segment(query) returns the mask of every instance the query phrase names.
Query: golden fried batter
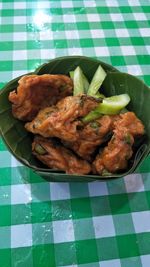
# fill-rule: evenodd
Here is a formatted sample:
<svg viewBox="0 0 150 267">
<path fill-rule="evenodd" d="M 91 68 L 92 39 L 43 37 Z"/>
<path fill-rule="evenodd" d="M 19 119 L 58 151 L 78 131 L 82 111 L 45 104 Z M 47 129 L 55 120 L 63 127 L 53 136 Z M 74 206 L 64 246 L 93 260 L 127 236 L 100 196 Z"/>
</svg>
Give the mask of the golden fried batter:
<svg viewBox="0 0 150 267">
<path fill-rule="evenodd" d="M 32 150 L 34 155 L 41 161 L 50 168 L 65 171 L 69 174 L 87 174 L 91 171 L 91 167 L 89 163 L 79 158 L 68 149 L 64 148 L 61 144 L 55 143 L 57 142 L 52 139 L 47 139 L 42 137 L 36 136 L 33 143 L 32 144 Z"/>
<path fill-rule="evenodd" d="M 31 75 L 23 76 L 18 82 L 19 84 L 17 88 L 17 92 L 15 91 L 10 92 L 9 97 L 9 99 L 12 103 L 12 112 L 14 116 L 15 117 L 21 120 L 26 121 L 31 121 L 37 114 L 40 109 L 56 104 L 59 100 L 69 95 L 71 95 L 73 86 L 72 81 L 70 78 L 64 75 L 58 75 L 44 74 L 42 75 Z"/>
<path fill-rule="evenodd" d="M 76 141 L 79 137 L 78 130 L 77 132 L 77 127 L 81 124 L 80 120 L 76 120 L 78 119 L 83 116 L 84 116 L 90 111 L 95 108 L 98 104 L 97 100 L 94 98 L 83 95 L 81 96 L 69 96 L 64 98 L 57 103 L 55 107 L 52 107 L 41 110 L 33 121 L 29 123 L 26 123 L 25 128 L 29 131 L 36 134 L 39 134 L 44 137 L 57 137 L 63 140 L 70 141 Z M 52 109 L 54 110 L 52 113 Z"/>
<path fill-rule="evenodd" d="M 109 116 L 110 115 L 105 115 L 100 118 L 85 125 L 82 125 L 80 130 L 78 131 L 79 135 L 79 138 L 74 142 L 64 142 L 64 145 L 70 148 L 74 151 L 81 157 L 85 159 L 90 161 L 92 155 L 95 151 L 97 147 L 98 146 L 103 143 L 107 141 L 107 140 L 111 134 L 114 126 L 114 122 L 116 122 L 120 117 L 119 115 L 115 115 Z"/>
<path fill-rule="evenodd" d="M 119 119 L 115 122 L 114 123 L 114 134 L 112 138 L 108 144 L 104 149 L 102 153 L 98 154 L 96 158 L 93 163 L 93 171 L 94 173 L 103 174 L 103 171 L 107 171 L 113 173 L 115 173 L 121 170 L 125 170 L 126 169 L 128 165 L 128 161 L 131 157 L 133 153 L 133 149 L 132 148 L 134 141 L 134 137 L 138 135 L 143 135 L 144 133 L 144 127 L 142 123 L 136 116 L 133 112 L 127 112 L 123 114 L 120 114 L 120 119 Z"/>
<path fill-rule="evenodd" d="M 114 127 L 118 129 L 119 131 L 119 128 L 123 128 L 126 127 L 130 133 L 131 134 L 134 136 L 141 135 L 145 134 L 143 133 L 145 132 L 143 123 L 138 119 L 134 112 L 127 112 L 123 114 L 120 114 L 120 118 L 122 119 L 116 121 L 115 123 L 114 121 Z"/>
<path fill-rule="evenodd" d="M 122 129 L 123 130 L 119 131 L 114 130 L 114 134 L 112 138 L 108 144 L 104 149 L 102 153 L 98 154 L 94 162 L 93 163 L 93 170 L 95 173 L 102 174 L 105 170 L 111 173 L 116 173 L 117 171 L 126 169 L 128 165 L 128 161 L 131 157 L 133 153 L 132 148 L 132 147 L 134 140 L 133 136 L 128 132 L 126 128 L 122 128 Z"/>
</svg>

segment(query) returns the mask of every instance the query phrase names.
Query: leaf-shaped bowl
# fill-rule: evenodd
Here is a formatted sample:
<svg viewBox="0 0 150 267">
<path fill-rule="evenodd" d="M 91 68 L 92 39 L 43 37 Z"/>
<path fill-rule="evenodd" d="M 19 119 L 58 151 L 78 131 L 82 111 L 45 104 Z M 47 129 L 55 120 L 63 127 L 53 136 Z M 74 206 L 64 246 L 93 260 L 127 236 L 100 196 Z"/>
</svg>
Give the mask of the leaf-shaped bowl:
<svg viewBox="0 0 150 267">
<path fill-rule="evenodd" d="M 135 112 L 138 117 L 142 120 L 145 126 L 147 138 L 142 143 L 136 153 L 129 168 L 126 172 L 119 174 L 105 176 L 93 175 L 71 175 L 55 170 L 43 168 L 43 165 L 31 154 L 31 145 L 33 138 L 33 136 L 25 130 L 23 122 L 18 120 L 13 117 L 11 109 L 11 104 L 8 99 L 9 92 L 17 88 L 19 77 L 9 82 L 0 92 L 0 132 L 5 143 L 12 154 L 23 164 L 32 169 L 41 176 L 51 181 L 84 181 L 88 181 L 110 179 L 122 177 L 130 173 L 134 172 L 141 162 L 143 161 L 150 151 L 150 119 L 149 115 L 150 109 L 149 102 L 150 104 L 150 89 L 142 81 L 135 77 L 126 73 L 122 73 L 113 67 L 103 62 L 91 58 L 80 56 L 70 56 L 66 57 L 57 58 L 46 63 L 41 66 L 32 73 L 28 73 L 28 75 L 33 74 L 41 75 L 46 73 L 57 74 L 67 74 L 79 64 L 90 81 L 99 64 L 104 68 L 107 73 L 107 76 L 103 84 L 103 93 L 108 96 L 124 93 L 126 92 L 130 95 L 131 99 L 128 109 Z"/>
</svg>

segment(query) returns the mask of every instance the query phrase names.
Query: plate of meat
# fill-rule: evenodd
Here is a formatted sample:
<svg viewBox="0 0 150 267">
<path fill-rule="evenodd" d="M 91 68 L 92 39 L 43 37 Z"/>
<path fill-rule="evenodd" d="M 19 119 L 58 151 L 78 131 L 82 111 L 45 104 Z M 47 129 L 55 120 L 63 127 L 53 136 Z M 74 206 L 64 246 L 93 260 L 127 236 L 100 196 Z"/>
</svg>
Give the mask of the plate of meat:
<svg viewBox="0 0 150 267">
<path fill-rule="evenodd" d="M 28 73 L 9 82 L 2 90 L 0 94 L 0 131 L 3 139 L 11 153 L 23 164 L 50 181 L 88 181 L 119 178 L 134 172 L 142 161 L 146 158 L 150 151 L 150 123 L 149 114 L 150 88 L 139 79 L 129 74 L 120 72 L 113 67 L 101 61 L 86 57 L 78 56 L 67 56 L 69 57 L 57 58 L 42 65 L 32 73 Z"/>
</svg>

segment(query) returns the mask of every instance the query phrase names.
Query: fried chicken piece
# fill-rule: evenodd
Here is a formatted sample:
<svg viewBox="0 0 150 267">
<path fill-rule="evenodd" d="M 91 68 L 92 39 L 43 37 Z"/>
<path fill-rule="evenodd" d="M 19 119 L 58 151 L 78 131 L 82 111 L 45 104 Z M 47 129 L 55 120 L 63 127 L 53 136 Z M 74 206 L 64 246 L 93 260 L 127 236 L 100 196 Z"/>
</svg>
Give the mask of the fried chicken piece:
<svg viewBox="0 0 150 267">
<path fill-rule="evenodd" d="M 110 115 L 105 115 L 100 118 L 85 125 L 82 125 L 80 130 L 79 131 L 79 138 L 74 142 L 64 142 L 64 145 L 70 148 L 75 152 L 81 157 L 85 159 L 90 161 L 92 158 L 92 156 L 98 146 L 107 141 L 108 138 L 111 137 L 112 131 L 114 126 L 114 122 L 115 122 L 121 117 L 118 115 L 114 115 L 108 116 Z"/>
<path fill-rule="evenodd" d="M 33 143 L 32 144 L 32 151 L 35 156 L 42 162 L 50 168 L 64 171 L 69 174 L 87 174 L 91 171 L 91 167 L 89 163 L 85 160 L 79 158 L 72 152 L 68 149 L 59 144 L 55 141 L 52 139 L 47 139 L 42 137 L 36 136 Z"/>
<path fill-rule="evenodd" d="M 115 121 L 114 124 L 114 134 L 107 146 L 104 149 L 102 153 L 98 154 L 96 158 L 93 163 L 93 169 L 94 173 L 102 174 L 104 170 L 113 173 L 115 173 L 121 170 L 125 170 L 128 166 L 128 161 L 131 157 L 133 153 L 133 149 L 132 148 L 134 141 L 134 137 L 136 136 L 143 135 L 144 133 L 144 126 L 142 123 L 136 116 L 133 112 L 126 112 L 128 113 L 120 114 L 120 120 Z"/>
<path fill-rule="evenodd" d="M 19 85 L 18 84 L 17 90 L 10 92 L 9 97 L 9 101 L 12 102 L 12 110 L 13 116 L 21 120 L 26 121 L 31 121 L 37 114 L 40 109 L 56 104 L 59 100 L 69 95 L 71 95 L 73 86 L 72 81 L 70 78 L 64 75 L 58 75 L 44 74 L 42 75 L 28 75 L 24 76 L 18 81 Z"/>
<path fill-rule="evenodd" d="M 98 104 L 97 100 L 95 98 L 84 95 L 80 96 L 70 96 L 66 97 L 58 102 L 55 107 L 51 108 L 47 108 L 40 111 L 35 119 L 31 122 L 30 123 L 26 123 L 25 128 L 29 131 L 36 134 L 39 134 L 44 137 L 57 137 L 63 140 L 70 141 L 76 141 L 79 137 L 78 131 L 77 130 L 77 126 L 81 125 L 81 121 L 77 119 L 79 118 L 86 115 L 88 112 L 95 108 Z M 55 111 L 51 112 L 53 108 L 54 110 Z"/>
</svg>

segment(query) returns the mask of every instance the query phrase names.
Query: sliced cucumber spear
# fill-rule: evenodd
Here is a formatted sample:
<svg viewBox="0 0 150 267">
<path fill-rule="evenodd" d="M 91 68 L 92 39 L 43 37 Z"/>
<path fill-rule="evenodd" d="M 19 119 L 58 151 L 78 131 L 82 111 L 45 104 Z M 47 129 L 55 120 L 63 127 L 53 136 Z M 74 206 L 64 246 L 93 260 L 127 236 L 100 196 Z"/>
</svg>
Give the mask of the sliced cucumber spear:
<svg viewBox="0 0 150 267">
<path fill-rule="evenodd" d="M 100 64 L 96 71 L 89 86 L 87 94 L 91 96 L 95 96 L 97 93 L 104 80 L 106 76 L 106 72 L 104 70 L 101 66 Z"/>
<path fill-rule="evenodd" d="M 122 95 L 117 95 L 110 97 L 104 98 L 102 103 L 99 104 L 95 109 L 85 116 L 82 120 L 84 122 L 88 122 L 98 118 L 103 114 L 111 115 L 120 113 L 121 110 L 130 102 L 130 98 L 128 94 L 120 94 Z"/>
<path fill-rule="evenodd" d="M 80 68 L 77 70 L 81 73 L 79 75 L 81 76 L 82 80 L 82 82 L 81 82 L 83 85 L 84 89 L 84 93 L 87 93 L 89 87 L 89 83 L 88 80 L 84 74 L 81 68 L 79 67 L 78 67 L 75 69 Z M 78 71 L 76 70 L 74 71 L 70 71 L 69 73 L 71 78 L 73 81 L 74 83 L 74 75 L 75 71 Z"/>
</svg>

